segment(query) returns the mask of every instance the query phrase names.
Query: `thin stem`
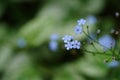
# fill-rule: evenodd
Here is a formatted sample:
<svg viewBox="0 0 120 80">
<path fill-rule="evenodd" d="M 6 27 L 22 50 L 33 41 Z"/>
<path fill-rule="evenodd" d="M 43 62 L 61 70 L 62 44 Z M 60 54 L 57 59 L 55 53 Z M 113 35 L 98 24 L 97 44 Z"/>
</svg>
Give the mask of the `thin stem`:
<svg viewBox="0 0 120 80">
<path fill-rule="evenodd" d="M 90 34 L 88 25 L 87 27 L 87 35 L 89 35 Z M 92 44 L 93 48 L 96 49 L 97 52 L 98 50 L 92 42 Z M 91 38 L 93 39 L 92 36 Z"/>
<path fill-rule="evenodd" d="M 96 49 L 97 52 L 98 50 L 95 46 L 93 42 L 92 47 L 93 45 L 94 49 Z"/>
<path fill-rule="evenodd" d="M 107 49 L 110 49 L 101 44 L 97 41 L 89 36 L 84 30 L 84 27 L 83 29 L 83 33 L 90 39 L 94 41 L 94 42 Z"/>
<path fill-rule="evenodd" d="M 90 34 L 88 25 L 87 28 L 87 33 Z"/>
</svg>

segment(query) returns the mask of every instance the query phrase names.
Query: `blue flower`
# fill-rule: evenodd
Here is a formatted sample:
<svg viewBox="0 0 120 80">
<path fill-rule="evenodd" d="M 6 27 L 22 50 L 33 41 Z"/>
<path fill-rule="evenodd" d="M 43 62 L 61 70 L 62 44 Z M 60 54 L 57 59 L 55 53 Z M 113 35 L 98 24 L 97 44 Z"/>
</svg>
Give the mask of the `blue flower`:
<svg viewBox="0 0 120 80">
<path fill-rule="evenodd" d="M 50 39 L 55 41 L 56 40 L 59 38 L 58 34 L 52 34 L 50 37 Z"/>
<path fill-rule="evenodd" d="M 71 41 L 72 39 L 73 41 L 73 36 L 66 35 L 61 39 L 65 42 L 63 43 L 67 43 Z"/>
<path fill-rule="evenodd" d="M 73 49 L 80 49 L 81 43 L 76 40 L 69 42 L 65 44 L 65 48 L 68 50 Z"/>
<path fill-rule="evenodd" d="M 88 24 L 90 24 L 91 25 L 96 23 L 97 21 L 96 17 L 92 16 L 88 16 L 87 19 Z"/>
<path fill-rule="evenodd" d="M 75 33 L 77 34 L 81 34 L 82 32 L 82 26 L 78 26 L 78 24 L 74 29 Z"/>
<path fill-rule="evenodd" d="M 81 43 L 76 40 L 71 42 L 73 50 L 74 49 L 80 49 Z"/>
<path fill-rule="evenodd" d="M 17 43 L 20 48 L 24 48 L 26 46 L 26 42 L 25 39 L 21 38 L 17 41 Z"/>
<path fill-rule="evenodd" d="M 55 41 L 50 41 L 49 46 L 49 47 L 52 51 L 56 51 L 58 47 L 58 43 Z"/>
<path fill-rule="evenodd" d="M 65 44 L 65 48 L 68 50 L 72 49 L 73 47 L 71 42 L 69 42 Z"/>
<path fill-rule="evenodd" d="M 116 67 L 120 65 L 120 63 L 118 61 L 114 60 L 107 64 L 108 66 L 109 67 Z"/>
<path fill-rule="evenodd" d="M 101 46 L 102 44 L 105 50 L 110 49 L 110 48 L 115 46 L 115 40 L 109 35 L 106 35 L 102 36 L 99 40 L 99 44 L 100 42 Z"/>
<path fill-rule="evenodd" d="M 83 26 L 86 22 L 86 20 L 85 19 L 81 19 L 77 21 L 78 25 Z"/>
</svg>

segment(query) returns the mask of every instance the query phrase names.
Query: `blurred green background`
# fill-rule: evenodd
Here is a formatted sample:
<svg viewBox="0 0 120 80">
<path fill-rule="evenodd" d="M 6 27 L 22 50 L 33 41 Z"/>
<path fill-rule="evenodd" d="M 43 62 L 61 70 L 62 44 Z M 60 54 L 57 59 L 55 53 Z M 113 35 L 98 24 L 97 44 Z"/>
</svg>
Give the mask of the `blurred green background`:
<svg viewBox="0 0 120 80">
<path fill-rule="evenodd" d="M 73 29 L 76 24 L 76 21 L 81 18 L 85 18 L 89 16 L 93 16 L 96 18 L 97 22 L 94 24 L 90 24 L 91 33 L 96 31 L 97 28 L 101 29 L 101 35 L 106 34 L 107 31 L 107 35 L 111 29 L 120 29 L 120 25 L 119 24 L 120 18 L 115 16 L 115 12 L 120 12 L 120 4 L 119 6 L 120 1 L 118 0 L 0 0 L 0 80 L 120 80 L 120 67 L 112 68 L 107 67 L 105 63 L 104 64 L 104 59 L 108 58 L 110 56 L 102 55 L 97 55 L 93 56 L 92 54 L 87 54 L 86 55 L 84 51 L 67 51 L 64 49 L 64 45 L 61 39 L 61 37 L 65 35 L 65 34 L 76 35 L 73 33 Z M 58 34 L 59 37 L 57 41 L 58 45 L 57 49 L 55 50 L 51 50 L 49 46 L 50 38 L 51 34 Z M 78 38 L 82 41 L 83 41 L 88 38 L 83 35 Z M 89 45 L 84 45 L 87 46 Z"/>
</svg>

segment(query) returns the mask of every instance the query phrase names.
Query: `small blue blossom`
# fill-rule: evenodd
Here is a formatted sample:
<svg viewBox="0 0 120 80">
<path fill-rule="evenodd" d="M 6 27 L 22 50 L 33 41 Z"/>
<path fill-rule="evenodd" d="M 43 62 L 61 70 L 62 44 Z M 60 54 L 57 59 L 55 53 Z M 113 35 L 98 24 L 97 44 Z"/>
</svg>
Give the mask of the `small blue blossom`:
<svg viewBox="0 0 120 80">
<path fill-rule="evenodd" d="M 55 41 L 50 41 L 49 46 L 49 47 L 52 51 L 56 51 L 58 47 L 58 43 Z"/>
<path fill-rule="evenodd" d="M 17 41 L 17 43 L 20 48 L 24 48 L 26 46 L 26 42 L 25 39 L 21 38 Z"/>
<path fill-rule="evenodd" d="M 56 40 L 59 38 L 58 34 L 52 34 L 50 37 L 50 39 L 55 41 Z"/>
<path fill-rule="evenodd" d="M 102 44 L 105 50 L 110 49 L 110 48 L 115 46 L 115 40 L 109 35 L 106 35 L 102 36 L 99 40 L 99 44 L 100 42 L 101 46 Z"/>
<path fill-rule="evenodd" d="M 73 36 L 66 35 L 61 39 L 65 42 L 63 43 L 67 43 L 71 41 L 72 39 L 73 41 Z"/>
<path fill-rule="evenodd" d="M 80 49 L 81 43 L 76 40 L 71 42 L 73 50 L 74 49 Z"/>
<path fill-rule="evenodd" d="M 74 29 L 75 33 L 77 34 L 81 34 L 82 32 L 82 26 L 78 26 L 78 24 Z"/>
<path fill-rule="evenodd" d="M 97 21 L 96 17 L 92 16 L 88 16 L 87 19 L 86 19 L 88 24 L 92 25 L 96 23 Z"/>
<path fill-rule="evenodd" d="M 83 26 L 86 22 L 86 20 L 85 19 L 81 19 L 77 21 L 78 25 Z"/>
<path fill-rule="evenodd" d="M 114 60 L 107 64 L 109 68 L 110 67 L 113 68 L 111 67 L 116 67 L 120 65 L 120 63 L 118 61 Z"/>
<path fill-rule="evenodd" d="M 71 42 L 69 42 L 65 44 L 65 48 L 68 50 L 72 49 L 73 47 Z"/>
</svg>

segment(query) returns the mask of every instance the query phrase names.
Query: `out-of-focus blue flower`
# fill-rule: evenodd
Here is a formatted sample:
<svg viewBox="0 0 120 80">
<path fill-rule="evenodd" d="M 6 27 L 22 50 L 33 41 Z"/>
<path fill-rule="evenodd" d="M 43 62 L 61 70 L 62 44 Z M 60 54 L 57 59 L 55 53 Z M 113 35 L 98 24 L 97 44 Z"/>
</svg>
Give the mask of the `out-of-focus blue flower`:
<svg viewBox="0 0 120 80">
<path fill-rule="evenodd" d="M 73 41 L 73 36 L 66 35 L 61 39 L 65 42 L 63 43 L 67 43 L 71 41 L 72 39 Z"/>
<path fill-rule="evenodd" d="M 92 16 L 88 16 L 86 20 L 87 20 L 88 24 L 90 24 L 91 25 L 96 23 L 97 21 L 96 17 Z"/>
<path fill-rule="evenodd" d="M 51 41 L 50 40 L 49 45 L 50 50 L 55 51 L 56 51 L 58 47 L 58 43 L 55 41 Z"/>
<path fill-rule="evenodd" d="M 25 39 L 21 38 L 19 39 L 18 39 L 17 43 L 20 48 L 24 48 L 26 46 L 26 42 Z"/>
<path fill-rule="evenodd" d="M 52 34 L 50 37 L 50 39 L 55 41 L 56 40 L 59 38 L 58 34 Z"/>
<path fill-rule="evenodd" d="M 75 33 L 77 34 L 81 34 L 82 32 L 82 26 L 78 26 L 78 24 L 74 29 Z"/>
<path fill-rule="evenodd" d="M 79 26 L 83 26 L 86 22 L 86 20 L 85 19 L 81 19 L 77 21 L 77 22 Z"/>
<path fill-rule="evenodd" d="M 105 50 L 110 49 L 110 48 L 115 46 L 115 40 L 109 35 L 105 35 L 100 38 L 99 39 L 99 44 L 103 45 L 103 46 Z"/>
<path fill-rule="evenodd" d="M 111 62 L 107 64 L 107 66 L 113 68 L 111 67 L 116 67 L 120 65 L 120 63 L 118 61 L 115 60 L 111 61 Z"/>
<path fill-rule="evenodd" d="M 80 49 L 81 43 L 76 40 L 71 42 L 73 50 L 74 49 Z"/>
</svg>

